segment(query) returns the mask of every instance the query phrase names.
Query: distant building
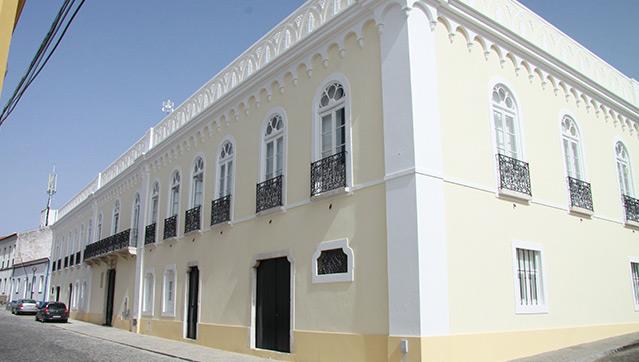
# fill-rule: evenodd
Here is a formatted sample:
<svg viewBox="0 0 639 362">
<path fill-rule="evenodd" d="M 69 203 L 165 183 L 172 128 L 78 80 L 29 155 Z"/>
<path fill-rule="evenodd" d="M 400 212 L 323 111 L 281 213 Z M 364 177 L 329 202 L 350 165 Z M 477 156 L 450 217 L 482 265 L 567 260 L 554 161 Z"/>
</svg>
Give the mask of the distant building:
<svg viewBox="0 0 639 362">
<path fill-rule="evenodd" d="M 13 272 L 13 267 L 15 260 L 16 243 L 18 238 L 17 232 L 9 235 L 0 237 L 0 302 L 4 303 L 10 300 L 10 297 L 13 286 L 12 276 Z"/>
<path fill-rule="evenodd" d="M 71 302 L 71 317 L 147 334 L 278 359 L 308 361 L 485 361 L 506 360 L 639 330 L 639 202 L 633 170 L 639 169 L 639 85 L 514 0 L 309 0 L 152 128 L 63 207 L 53 228 L 53 286 L 58 298 Z"/>
</svg>

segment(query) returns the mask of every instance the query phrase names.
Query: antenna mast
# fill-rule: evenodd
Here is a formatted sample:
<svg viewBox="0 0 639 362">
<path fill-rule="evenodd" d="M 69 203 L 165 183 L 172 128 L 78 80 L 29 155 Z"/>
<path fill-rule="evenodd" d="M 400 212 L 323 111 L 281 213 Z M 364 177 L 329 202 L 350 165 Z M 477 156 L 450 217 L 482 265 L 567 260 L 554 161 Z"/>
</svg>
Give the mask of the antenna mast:
<svg viewBox="0 0 639 362">
<path fill-rule="evenodd" d="M 54 166 L 52 171 L 48 176 L 48 184 L 47 191 L 48 197 L 45 216 L 44 225 L 45 227 L 48 226 L 49 220 L 49 216 L 51 204 L 51 201 L 53 196 L 56 192 L 57 182 L 57 175 L 55 172 L 55 166 Z"/>
</svg>

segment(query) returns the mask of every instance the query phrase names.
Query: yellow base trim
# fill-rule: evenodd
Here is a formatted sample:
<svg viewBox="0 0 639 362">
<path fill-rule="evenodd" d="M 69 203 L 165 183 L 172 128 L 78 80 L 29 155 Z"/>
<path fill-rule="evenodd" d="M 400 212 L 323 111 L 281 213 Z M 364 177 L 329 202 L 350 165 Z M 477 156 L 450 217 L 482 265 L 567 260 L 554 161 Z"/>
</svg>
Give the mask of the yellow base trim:
<svg viewBox="0 0 639 362">
<path fill-rule="evenodd" d="M 639 331 L 639 324 L 607 325 L 554 329 L 470 334 L 433 337 L 410 337 L 375 335 L 363 335 L 343 333 L 308 331 L 293 331 L 292 353 L 284 353 L 250 348 L 250 328 L 241 326 L 230 326 L 202 323 L 198 324 L 198 338 L 194 341 L 183 339 L 183 321 L 151 319 L 141 319 L 140 324 L 140 333 L 181 341 L 187 341 L 213 348 L 268 358 L 291 361 L 400 361 L 404 362 L 431 361 L 504 361 L 528 356 L 615 336 Z M 408 340 L 408 353 L 403 354 L 400 346 L 402 340 Z"/>
</svg>

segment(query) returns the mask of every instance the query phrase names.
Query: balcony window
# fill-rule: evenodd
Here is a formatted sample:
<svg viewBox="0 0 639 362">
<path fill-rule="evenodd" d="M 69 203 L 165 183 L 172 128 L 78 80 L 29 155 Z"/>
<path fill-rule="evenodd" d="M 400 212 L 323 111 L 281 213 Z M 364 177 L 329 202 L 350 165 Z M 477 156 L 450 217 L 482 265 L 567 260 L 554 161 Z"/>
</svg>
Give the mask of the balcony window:
<svg viewBox="0 0 639 362">
<path fill-rule="evenodd" d="M 570 195 L 571 207 L 582 210 L 593 211 L 593 203 L 592 198 L 591 187 L 590 183 L 574 178 L 568 176 L 568 182 Z"/>
<path fill-rule="evenodd" d="M 345 187 L 347 186 L 346 177 L 346 152 L 344 151 L 324 158 L 311 164 L 311 196 L 315 196 L 328 191 Z"/>
<path fill-rule="evenodd" d="M 167 239 L 178 236 L 177 235 L 177 215 L 176 215 L 169 217 L 164 220 L 164 230 L 163 239 Z"/>
<path fill-rule="evenodd" d="M 231 218 L 231 211 L 230 213 L 231 205 L 231 195 L 227 195 L 212 201 L 211 220 L 211 225 L 214 225 L 226 222 L 230 222 Z"/>
<path fill-rule="evenodd" d="M 506 191 L 508 194 L 513 193 L 520 195 L 532 196 L 531 189 L 529 166 L 528 163 L 502 154 L 497 155 L 499 175 L 499 186 L 501 191 Z"/>
<path fill-rule="evenodd" d="M 185 233 L 198 230 L 200 229 L 201 219 L 201 206 L 197 206 L 193 208 L 186 211 L 185 216 Z"/>
<path fill-rule="evenodd" d="M 139 238 L 140 216 L 140 195 L 136 192 L 132 213 L 132 224 L 131 239 L 132 245 L 136 246 Z"/>
<path fill-rule="evenodd" d="M 156 239 L 156 233 L 157 225 L 158 224 L 155 223 L 148 225 L 145 228 L 145 245 L 155 243 Z"/>
</svg>

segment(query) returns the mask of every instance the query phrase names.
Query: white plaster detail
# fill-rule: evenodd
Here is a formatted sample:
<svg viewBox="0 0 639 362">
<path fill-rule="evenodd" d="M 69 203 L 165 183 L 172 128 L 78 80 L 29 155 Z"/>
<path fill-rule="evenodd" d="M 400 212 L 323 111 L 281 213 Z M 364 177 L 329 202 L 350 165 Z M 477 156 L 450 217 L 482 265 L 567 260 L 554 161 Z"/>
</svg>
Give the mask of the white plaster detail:
<svg viewBox="0 0 639 362">
<path fill-rule="evenodd" d="M 354 254 L 352 249 L 348 244 L 348 239 L 346 238 L 336 240 L 321 242 L 317 247 L 312 257 L 312 283 L 354 282 Z M 318 268 L 317 261 L 323 250 L 340 249 L 347 255 L 347 273 L 322 274 L 318 274 Z"/>
</svg>

